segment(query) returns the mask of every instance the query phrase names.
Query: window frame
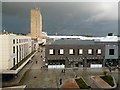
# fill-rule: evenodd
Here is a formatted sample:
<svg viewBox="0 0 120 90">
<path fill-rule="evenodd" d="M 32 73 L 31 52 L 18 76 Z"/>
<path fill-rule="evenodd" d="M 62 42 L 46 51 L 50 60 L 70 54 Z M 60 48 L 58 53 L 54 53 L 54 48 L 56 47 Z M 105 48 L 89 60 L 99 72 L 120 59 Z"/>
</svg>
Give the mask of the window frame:
<svg viewBox="0 0 120 90">
<path fill-rule="evenodd" d="M 102 49 L 97 49 L 97 53 L 96 51 L 97 55 L 101 55 L 102 53 Z M 100 54 L 99 52 L 100 50 Z"/>
<path fill-rule="evenodd" d="M 58 55 L 64 55 L 64 49 L 61 49 L 58 50 Z M 62 54 L 61 51 L 61 50 L 62 50 Z"/>
<path fill-rule="evenodd" d="M 78 49 L 78 55 L 83 55 L 83 49 Z"/>
<path fill-rule="evenodd" d="M 93 55 L 93 49 L 88 49 L 88 52 L 87 53 L 88 53 L 88 55 Z M 91 50 L 91 51 L 90 50 Z M 91 53 L 90 52 L 91 52 Z"/>
<path fill-rule="evenodd" d="M 15 44 L 15 39 L 13 39 L 13 44 Z"/>
<path fill-rule="evenodd" d="M 75 54 L 75 50 L 71 48 L 70 50 L 69 48 L 69 55 L 74 55 Z M 72 52 L 72 53 L 71 54 L 71 52 Z"/>
<path fill-rule="evenodd" d="M 109 55 L 115 55 L 115 49 L 110 49 L 109 50 Z M 110 50 L 114 50 L 113 51 L 112 54 Z"/>
<path fill-rule="evenodd" d="M 15 53 L 16 49 L 15 51 L 15 46 L 13 46 L 13 51 L 14 55 Z"/>
<path fill-rule="evenodd" d="M 49 55 L 55 55 L 55 49 L 49 49 Z M 51 52 L 52 52 L 52 53 L 51 54 Z"/>
<path fill-rule="evenodd" d="M 14 57 L 13 59 L 13 66 L 17 65 L 16 64 L 16 61 Z"/>
</svg>

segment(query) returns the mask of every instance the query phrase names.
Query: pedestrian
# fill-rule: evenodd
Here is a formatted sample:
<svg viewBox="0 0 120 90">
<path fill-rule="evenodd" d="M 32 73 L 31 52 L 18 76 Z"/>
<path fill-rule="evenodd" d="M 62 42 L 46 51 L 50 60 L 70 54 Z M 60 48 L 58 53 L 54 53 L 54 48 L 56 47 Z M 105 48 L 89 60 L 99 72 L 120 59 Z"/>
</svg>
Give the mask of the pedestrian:
<svg viewBox="0 0 120 90">
<path fill-rule="evenodd" d="M 119 69 L 119 66 L 117 64 L 117 69 Z"/>
<path fill-rule="evenodd" d="M 36 63 L 37 65 L 37 60 Z"/>
<path fill-rule="evenodd" d="M 75 78 L 77 78 L 77 75 L 75 75 Z"/>
<path fill-rule="evenodd" d="M 60 77 L 59 83 L 60 81 L 60 86 L 62 83 L 62 79 Z"/>
<path fill-rule="evenodd" d="M 111 72 L 111 67 L 109 67 L 109 71 Z"/>
<path fill-rule="evenodd" d="M 65 69 L 63 69 L 63 72 L 65 76 Z"/>
<path fill-rule="evenodd" d="M 63 70 L 60 72 L 63 73 Z"/>
</svg>

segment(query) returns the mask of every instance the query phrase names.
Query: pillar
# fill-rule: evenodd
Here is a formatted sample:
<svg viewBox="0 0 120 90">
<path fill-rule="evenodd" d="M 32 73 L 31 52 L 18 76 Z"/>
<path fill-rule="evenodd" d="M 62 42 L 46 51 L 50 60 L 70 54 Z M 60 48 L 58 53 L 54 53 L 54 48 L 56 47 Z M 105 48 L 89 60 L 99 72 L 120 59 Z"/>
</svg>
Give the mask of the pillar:
<svg viewBox="0 0 120 90">
<path fill-rule="evenodd" d="M 103 69 L 105 66 L 105 58 L 103 58 Z"/>
<path fill-rule="evenodd" d="M 87 66 L 87 59 L 85 57 L 83 64 L 83 68 L 85 68 L 86 70 Z"/>
</svg>

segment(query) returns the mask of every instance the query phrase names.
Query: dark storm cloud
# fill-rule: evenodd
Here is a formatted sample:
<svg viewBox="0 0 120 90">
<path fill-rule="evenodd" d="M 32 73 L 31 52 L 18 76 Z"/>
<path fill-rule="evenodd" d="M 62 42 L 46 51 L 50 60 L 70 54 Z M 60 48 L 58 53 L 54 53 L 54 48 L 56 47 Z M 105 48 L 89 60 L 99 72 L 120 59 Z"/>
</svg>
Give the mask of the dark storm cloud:
<svg viewBox="0 0 120 90">
<path fill-rule="evenodd" d="M 88 35 L 86 34 L 92 35 L 96 35 L 101 36 L 105 35 L 109 32 L 115 32 L 113 33 L 117 34 L 117 8 L 116 10 L 117 4 L 115 3 L 92 3 L 86 3 L 82 2 L 78 3 L 79 2 L 71 3 L 53 3 L 45 2 L 39 3 L 21 2 L 17 3 L 9 2 L 4 2 L 3 5 L 3 29 L 5 29 L 8 31 L 22 33 L 28 33 L 30 29 L 30 9 L 36 7 L 40 8 L 41 10 L 42 15 L 43 19 L 43 31 L 48 32 L 48 34 L 56 34 L 54 33 L 63 34 L 73 34 Z"/>
</svg>

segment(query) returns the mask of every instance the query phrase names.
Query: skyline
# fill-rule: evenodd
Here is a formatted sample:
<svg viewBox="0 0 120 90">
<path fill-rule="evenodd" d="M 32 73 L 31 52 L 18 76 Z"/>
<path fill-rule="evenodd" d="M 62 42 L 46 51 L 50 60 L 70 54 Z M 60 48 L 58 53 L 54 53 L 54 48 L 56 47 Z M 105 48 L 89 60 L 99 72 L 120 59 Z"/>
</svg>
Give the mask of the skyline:
<svg viewBox="0 0 120 90">
<path fill-rule="evenodd" d="M 106 33 L 112 32 L 115 34 L 119 33 L 118 32 L 118 16 L 117 3 L 109 2 L 86 2 L 76 2 L 68 3 L 70 2 L 64 3 L 60 2 L 58 3 L 42 2 L 38 3 L 32 2 L 33 3 L 25 2 L 3 2 L 2 5 L 2 12 L 3 16 L 2 18 L 3 30 L 5 29 L 6 31 L 20 33 L 26 33 L 30 32 L 30 9 L 36 7 L 40 8 L 43 20 L 43 29 L 42 31 L 46 32 L 49 34 L 55 34 L 55 33 L 67 35 L 73 35 L 71 34 L 78 35 L 86 35 L 101 36 L 105 36 L 108 34 Z"/>
</svg>

